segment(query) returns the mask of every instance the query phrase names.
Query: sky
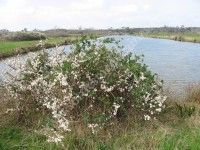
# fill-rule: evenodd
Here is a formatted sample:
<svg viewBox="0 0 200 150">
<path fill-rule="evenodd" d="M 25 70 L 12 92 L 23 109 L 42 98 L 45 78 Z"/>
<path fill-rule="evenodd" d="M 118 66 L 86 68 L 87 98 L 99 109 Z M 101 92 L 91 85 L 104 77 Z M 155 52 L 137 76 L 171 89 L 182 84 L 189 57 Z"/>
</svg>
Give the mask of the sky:
<svg viewBox="0 0 200 150">
<path fill-rule="evenodd" d="M 19 30 L 24 28 L 28 28 L 29 30 L 38 29 L 44 30 L 54 28 L 59 28 L 76 29 L 80 27 L 85 28 L 89 28 L 102 29 L 111 27 L 115 28 L 126 27 L 158 27 L 166 25 L 169 26 L 180 26 L 182 25 L 187 26 L 200 27 L 200 0 L 0 0 L 0 29 Z"/>
</svg>

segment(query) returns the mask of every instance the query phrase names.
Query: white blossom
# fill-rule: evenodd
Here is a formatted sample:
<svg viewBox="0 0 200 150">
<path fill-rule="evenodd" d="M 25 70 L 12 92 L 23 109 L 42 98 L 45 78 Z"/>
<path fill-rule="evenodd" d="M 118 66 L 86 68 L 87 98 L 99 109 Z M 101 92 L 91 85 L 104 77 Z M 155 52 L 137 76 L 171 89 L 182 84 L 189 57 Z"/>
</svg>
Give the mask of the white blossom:
<svg viewBox="0 0 200 150">
<path fill-rule="evenodd" d="M 148 115 L 144 115 L 144 120 L 148 120 L 147 121 L 151 119 L 152 118 Z"/>
<path fill-rule="evenodd" d="M 114 109 L 113 113 L 114 117 L 116 115 L 118 110 L 120 107 L 120 105 L 115 103 L 113 105 Z"/>
</svg>

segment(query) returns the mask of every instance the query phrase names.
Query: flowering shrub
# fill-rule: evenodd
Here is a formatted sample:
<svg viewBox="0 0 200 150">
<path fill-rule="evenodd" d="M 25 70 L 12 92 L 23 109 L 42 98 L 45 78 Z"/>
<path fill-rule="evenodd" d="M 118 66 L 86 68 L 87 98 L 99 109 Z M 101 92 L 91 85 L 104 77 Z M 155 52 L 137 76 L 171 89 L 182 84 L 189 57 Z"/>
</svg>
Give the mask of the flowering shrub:
<svg viewBox="0 0 200 150">
<path fill-rule="evenodd" d="M 67 54 L 63 52 L 63 53 L 54 57 L 44 52 L 39 55 L 33 60 L 29 60 L 17 79 L 14 80 L 11 87 L 13 95 L 18 101 L 18 110 L 22 118 L 26 120 L 30 120 L 32 114 L 38 113 L 50 115 L 54 120 L 54 128 L 60 129 L 62 131 L 70 131 L 70 123 L 74 121 L 83 121 L 87 123 L 88 128 L 91 128 L 93 133 L 95 128 L 100 128 L 115 119 L 120 119 L 129 115 L 134 115 L 142 119 L 149 120 L 156 117 L 163 109 L 166 98 L 162 93 L 162 83 L 157 80 L 155 75 L 150 72 L 138 56 L 132 56 L 131 54 L 125 55 L 119 50 L 120 46 L 115 41 L 110 48 L 109 42 L 113 42 L 113 40 L 100 40 L 97 42 L 89 40 L 85 37 L 84 37 L 74 45 L 71 52 Z"/>
</svg>

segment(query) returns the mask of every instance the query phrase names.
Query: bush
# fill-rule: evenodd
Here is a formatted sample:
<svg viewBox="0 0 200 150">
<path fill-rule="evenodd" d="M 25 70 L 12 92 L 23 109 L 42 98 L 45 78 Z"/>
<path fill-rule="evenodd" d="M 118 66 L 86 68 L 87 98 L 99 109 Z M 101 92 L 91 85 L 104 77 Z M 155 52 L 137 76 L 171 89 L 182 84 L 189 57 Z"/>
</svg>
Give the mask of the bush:
<svg viewBox="0 0 200 150">
<path fill-rule="evenodd" d="M 114 120 L 122 120 L 129 116 L 133 116 L 136 118 L 146 120 L 155 119 L 158 114 L 162 111 L 166 98 L 162 93 L 162 83 L 156 79 L 156 75 L 152 74 L 147 68 L 147 67 L 138 56 L 126 55 L 119 51 L 121 46 L 112 40 L 100 40 L 97 42 L 89 40 L 85 37 L 81 37 L 83 38 L 75 44 L 69 54 L 64 53 L 53 57 L 44 52 L 39 55 L 33 60 L 29 60 L 17 79 L 9 87 L 13 93 L 13 95 L 18 102 L 17 110 L 21 116 L 20 118 L 26 122 L 33 121 L 35 120 L 34 114 L 44 114 L 52 117 L 54 120 L 53 127 L 64 131 L 70 131 L 70 124 L 79 121 L 86 123 L 89 129 L 90 127 L 94 134 L 98 129 L 110 124 Z"/>
<path fill-rule="evenodd" d="M 11 33 L 7 35 L 6 39 L 8 40 L 17 41 L 22 41 L 37 40 L 42 40 L 46 39 L 46 38 L 45 34 L 38 32 L 14 32 L 16 33 Z"/>
</svg>

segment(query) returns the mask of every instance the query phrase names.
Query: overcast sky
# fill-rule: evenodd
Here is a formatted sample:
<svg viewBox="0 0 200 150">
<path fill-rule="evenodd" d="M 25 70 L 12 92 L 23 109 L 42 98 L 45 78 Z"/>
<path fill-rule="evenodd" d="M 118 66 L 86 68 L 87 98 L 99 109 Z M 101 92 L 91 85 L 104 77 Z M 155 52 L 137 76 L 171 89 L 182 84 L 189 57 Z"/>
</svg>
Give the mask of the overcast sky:
<svg viewBox="0 0 200 150">
<path fill-rule="evenodd" d="M 33 29 L 48 29 L 56 27 L 61 28 L 76 28 L 80 27 L 87 28 L 107 28 L 112 27 L 116 28 L 125 26 L 134 27 L 142 27 L 165 26 L 163 25 L 172 26 L 178 26 L 182 25 L 187 26 L 200 26 L 200 0 L 0 0 L 0 29 L 5 28 L 12 30 L 20 30 L 24 28 Z"/>
</svg>

